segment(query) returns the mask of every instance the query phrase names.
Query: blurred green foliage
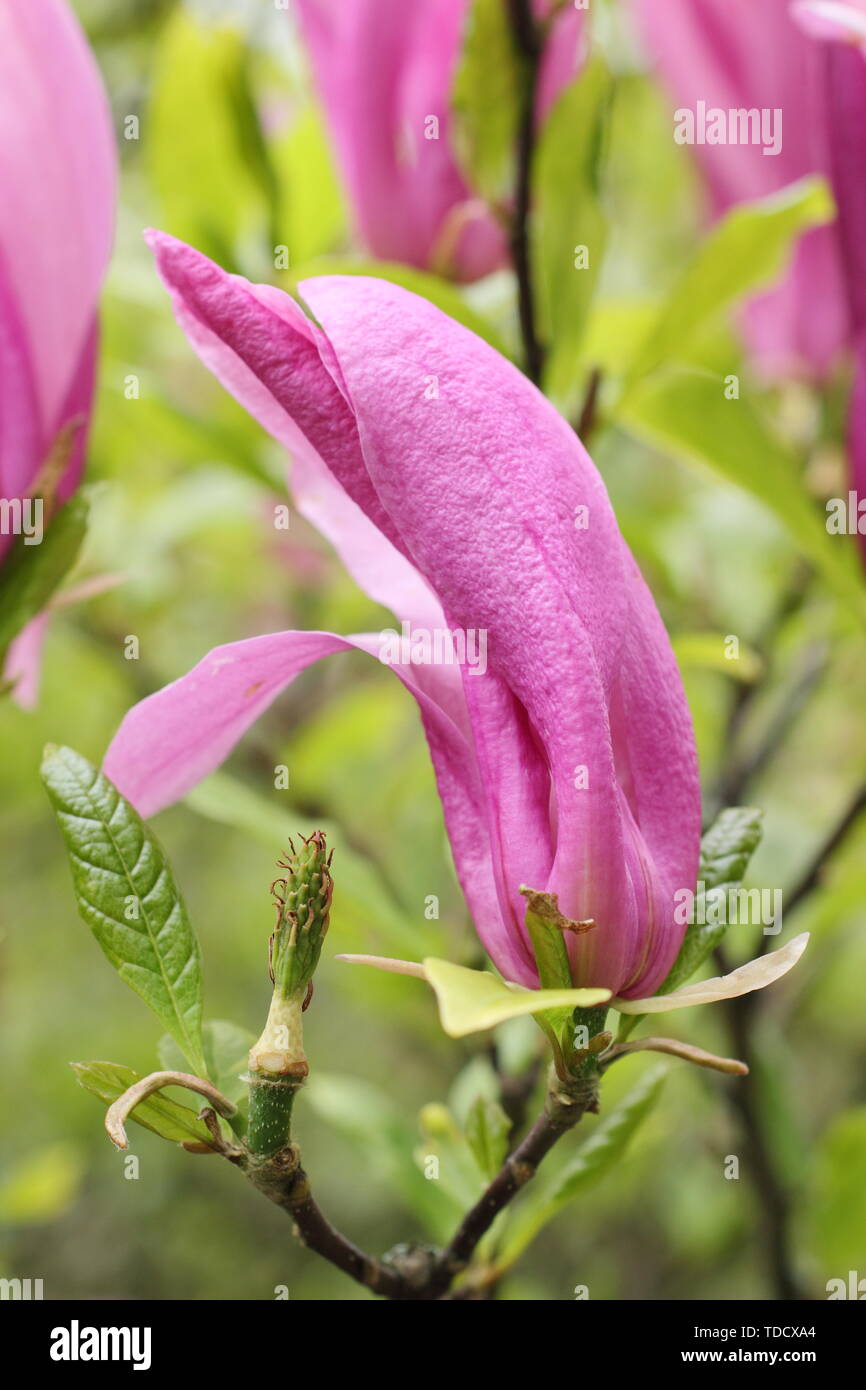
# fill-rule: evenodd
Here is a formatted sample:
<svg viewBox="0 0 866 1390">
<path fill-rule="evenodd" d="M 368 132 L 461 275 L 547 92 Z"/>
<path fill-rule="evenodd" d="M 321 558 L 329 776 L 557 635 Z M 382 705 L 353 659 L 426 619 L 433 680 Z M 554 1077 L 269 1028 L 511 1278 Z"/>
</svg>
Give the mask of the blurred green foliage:
<svg viewBox="0 0 866 1390">
<path fill-rule="evenodd" d="M 282 451 L 216 386 L 177 331 L 140 234 L 150 224 L 190 239 L 234 270 L 289 286 L 308 263 L 365 266 L 354 244 L 300 52 L 285 14 L 269 5 L 78 0 L 112 98 L 123 166 L 116 252 L 104 303 L 100 394 L 89 459 L 92 526 L 71 582 L 109 574 L 115 586 L 53 615 L 36 712 L 0 705 L 3 909 L 0 937 L 5 1120 L 0 1189 L 0 1274 L 44 1278 L 47 1297 L 270 1299 L 285 1284 L 293 1300 L 367 1296 L 293 1242 L 289 1225 L 217 1159 L 188 1155 L 139 1127 L 132 1135 L 137 1177 L 103 1134 L 101 1106 L 75 1085 L 69 1061 L 109 1056 L 141 1073 L 157 1065 L 158 1026 L 107 967 L 76 915 L 65 854 L 37 774 L 44 742 L 64 742 L 97 762 L 125 710 L 220 642 L 294 625 L 360 631 L 389 621 L 354 588 L 322 541 L 293 514 L 288 534 L 273 529 L 273 505 L 284 497 Z M 716 784 L 728 713 L 739 684 L 754 679 L 768 626 L 806 551 L 822 575 L 787 616 L 741 737 L 746 752 L 757 745 L 809 653 L 821 652 L 821 680 L 748 794 L 765 811 L 765 834 L 747 882 L 789 887 L 841 810 L 866 767 L 862 590 L 846 541 L 825 546 L 816 496 L 844 490 L 838 387 L 819 398 L 795 382 L 770 390 L 751 377 L 727 316 L 699 325 L 686 362 L 622 391 L 640 348 L 665 357 L 683 267 L 694 255 L 703 213 L 686 152 L 673 145 L 662 104 L 611 4 L 598 17 L 613 92 L 601 171 L 584 167 L 611 234 L 583 335 L 563 349 L 580 382 L 597 365 L 606 373 L 593 449 L 629 541 L 682 655 L 706 786 Z M 489 1039 L 445 1040 L 426 985 L 335 963 L 335 952 L 357 950 L 482 964 L 455 879 L 423 738 L 413 705 L 383 667 L 347 653 L 305 674 L 250 733 L 222 771 L 157 823 L 202 943 L 208 1015 L 257 1032 L 268 1001 L 269 884 L 286 834 L 323 825 L 336 848 L 334 917 L 306 1026 L 314 1073 L 296 1108 L 298 1131 L 322 1206 L 360 1243 L 381 1251 L 400 1239 L 444 1237 L 482 1180 L 478 1159 L 494 1145 L 497 1085 Z M 676 1064 L 623 1159 L 583 1197 L 600 1152 L 620 1138 L 653 1065 L 640 1057 L 619 1062 L 605 1079 L 603 1110 L 551 1156 L 544 1191 L 572 1196 L 501 1286 L 504 1299 L 568 1299 L 584 1283 L 595 1300 L 770 1297 L 761 1254 L 761 1213 L 746 1173 L 726 1179 L 725 1157 L 743 1152 L 735 1115 L 724 1099 L 740 1081 Z M 853 1267 L 866 1275 L 864 1022 L 866 827 L 860 826 L 791 925 L 815 934 L 798 971 L 775 987 L 761 1026 L 762 1096 L 776 1154 L 794 1194 L 797 1268 L 814 1296 Z M 515 351 L 518 338 L 509 276 L 461 292 L 431 280 L 427 289 Z M 749 413 L 715 412 L 707 468 L 695 468 L 690 418 L 705 411 L 704 374 L 737 374 Z M 722 1053 L 730 1046 L 717 1008 L 672 1015 L 664 1030 Z M 519 1019 L 497 1035 L 497 1060 L 519 1068 L 529 1061 L 537 1032 Z M 733 927 L 727 945 L 738 962 L 755 953 L 755 929 Z M 742 670 L 723 656 L 727 636 L 740 638 Z M 273 270 L 275 245 L 289 248 L 289 273 Z M 275 790 L 274 768 L 290 768 L 289 790 Z M 439 1157 L 440 1182 L 424 1177 L 427 1158 Z M 127 636 L 139 637 L 139 659 L 124 658 Z M 129 115 L 140 119 L 137 138 L 124 138 Z"/>
</svg>

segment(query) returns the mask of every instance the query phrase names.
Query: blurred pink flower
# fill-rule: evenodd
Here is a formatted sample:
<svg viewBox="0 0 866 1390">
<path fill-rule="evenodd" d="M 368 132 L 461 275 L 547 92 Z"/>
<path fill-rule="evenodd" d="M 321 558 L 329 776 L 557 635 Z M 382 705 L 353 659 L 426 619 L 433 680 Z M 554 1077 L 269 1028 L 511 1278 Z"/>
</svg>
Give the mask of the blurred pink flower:
<svg viewBox="0 0 866 1390">
<path fill-rule="evenodd" d="M 854 360 L 854 378 L 849 408 L 848 438 L 852 486 L 860 500 L 866 501 L 866 0 L 858 0 L 858 4 L 798 4 L 793 7 L 797 20 L 817 41 L 814 48 L 821 62 L 830 151 L 830 172 L 837 209 L 836 227 L 844 276 Z M 862 554 L 866 560 L 866 536 L 857 532 Z"/>
<path fill-rule="evenodd" d="M 450 140 L 450 91 L 470 0 L 296 0 L 302 31 L 360 236 L 375 256 L 448 273 L 464 282 L 476 279 L 508 262 L 503 231 L 483 203 L 473 197 L 460 174 Z M 539 113 L 542 117 L 576 71 L 583 14 L 569 5 L 554 22 L 540 74 Z M 439 124 L 432 139 L 429 133 L 433 121 Z"/>
<path fill-rule="evenodd" d="M 741 202 L 767 195 L 810 173 L 830 173 L 831 159 L 821 53 L 792 16 L 792 0 L 634 0 L 642 35 L 677 108 L 696 109 L 698 102 L 726 111 L 746 108 L 781 112 L 781 149 L 770 155 L 758 143 L 696 144 L 693 150 L 706 179 L 714 217 Z M 768 376 L 794 374 L 823 379 L 850 338 L 850 316 L 836 229 L 825 227 L 809 230 L 799 241 L 790 268 L 775 287 L 751 301 L 745 313 L 746 336 L 757 363 Z"/>
<path fill-rule="evenodd" d="M 207 367 L 293 455 L 292 484 L 298 510 L 329 539 L 360 586 L 428 647 L 386 651 L 382 633 L 277 632 L 216 648 L 186 675 L 130 710 L 107 752 L 104 771 L 146 817 L 179 798 L 224 759 L 243 734 L 300 671 L 326 654 L 354 648 L 386 660 L 420 706 L 460 880 L 485 947 L 506 978 L 536 984 L 519 885 L 555 892 L 567 917 L 595 920 L 595 929 L 567 940 L 577 985 L 604 985 L 632 998 L 651 993 L 667 974 L 684 934 L 674 915 L 676 890 L 695 886 L 700 831 L 699 792 L 691 721 L 667 633 L 618 527 L 600 476 L 570 426 L 516 368 L 425 300 L 382 280 L 339 276 L 308 280 L 300 288 L 313 320 L 283 292 L 229 275 L 197 252 L 160 233 L 151 239 L 180 324 Z M 449 631 L 486 660 L 431 660 L 429 640 Z"/>
<path fill-rule="evenodd" d="M 0 497 L 25 499 L 62 428 L 80 421 L 56 496 L 67 500 L 81 478 L 94 379 L 97 301 L 112 242 L 115 193 L 115 152 L 110 115 L 99 72 L 74 16 L 64 0 L 4 0 L 0 7 L 0 208 Z M 15 697 L 29 704 L 35 697 L 42 623 L 39 619 L 14 642 L 6 662 L 6 676 L 19 679 Z M 12 544 L 12 535 L 0 535 L 0 562 Z"/>
</svg>

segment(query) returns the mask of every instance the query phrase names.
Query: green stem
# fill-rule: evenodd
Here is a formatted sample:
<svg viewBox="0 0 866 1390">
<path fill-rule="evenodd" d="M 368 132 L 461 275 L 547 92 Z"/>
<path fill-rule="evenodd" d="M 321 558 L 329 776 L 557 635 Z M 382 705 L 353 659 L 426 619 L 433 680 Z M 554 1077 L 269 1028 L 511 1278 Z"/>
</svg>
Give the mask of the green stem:
<svg viewBox="0 0 866 1390">
<path fill-rule="evenodd" d="M 291 1142 L 291 1120 L 294 1098 L 301 1083 L 297 1077 L 269 1075 L 265 1073 L 251 1070 L 249 1074 L 249 1114 L 247 1144 L 249 1151 L 257 1157 L 268 1158 L 288 1147 Z"/>
</svg>

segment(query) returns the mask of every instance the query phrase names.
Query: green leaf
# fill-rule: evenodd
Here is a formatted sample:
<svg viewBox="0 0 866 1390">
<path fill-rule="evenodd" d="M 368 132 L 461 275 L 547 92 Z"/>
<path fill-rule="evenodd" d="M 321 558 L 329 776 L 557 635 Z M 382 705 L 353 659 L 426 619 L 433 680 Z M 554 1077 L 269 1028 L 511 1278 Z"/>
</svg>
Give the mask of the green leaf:
<svg viewBox="0 0 866 1390">
<path fill-rule="evenodd" d="M 491 1180 L 501 1167 L 507 1152 L 511 1122 L 499 1103 L 479 1094 L 470 1109 L 466 1121 L 464 1134 L 484 1178 Z"/>
<path fill-rule="evenodd" d="M 0 1187 L 0 1223 L 4 1226 L 26 1226 L 56 1221 L 74 1200 L 84 1174 L 84 1165 L 79 1151 L 68 1143 L 60 1142 L 27 1154 L 12 1170 L 4 1174 Z"/>
<path fill-rule="evenodd" d="M 439 1182 L 428 1180 L 416 1161 L 417 1134 L 387 1091 L 361 1077 L 319 1072 L 315 1070 L 304 1089 L 304 1100 L 322 1120 L 347 1137 L 351 1144 L 353 1156 L 360 1154 L 369 1170 L 376 1173 L 389 1193 L 396 1196 L 421 1219 L 433 1238 L 438 1241 L 446 1239 L 462 1209 Z"/>
<path fill-rule="evenodd" d="M 295 267 L 285 283 L 294 292 L 303 298 L 300 281 L 320 275 L 358 275 L 377 278 L 396 284 L 426 299 L 456 321 L 462 324 L 491 345 L 503 356 L 509 356 L 507 348 L 488 320 L 474 310 L 456 287 L 435 274 L 393 262 L 329 256 Z"/>
<path fill-rule="evenodd" d="M 0 667 L 10 643 L 27 624 L 41 612 L 77 559 L 87 528 L 89 510 L 87 501 L 83 494 L 77 493 L 49 520 L 39 545 L 27 545 L 23 535 L 17 537 L 0 571 Z"/>
<path fill-rule="evenodd" d="M 752 807 L 723 809 L 702 837 L 698 877 L 698 891 L 695 897 L 695 921 L 688 924 L 680 950 L 672 968 L 657 993 L 670 993 L 693 975 L 721 940 L 727 929 L 727 923 L 700 922 L 706 916 L 707 894 L 711 892 L 716 899 L 739 886 L 744 878 L 749 862 L 762 838 L 763 812 Z"/>
<path fill-rule="evenodd" d="M 804 489 L 795 458 L 768 429 L 747 399 L 725 399 L 723 379 L 704 372 L 673 369 L 660 372 L 630 391 L 619 405 L 619 421 L 636 437 L 687 462 L 705 465 L 751 494 L 770 509 L 786 527 L 791 537 L 837 593 L 854 609 L 861 620 L 866 619 L 866 601 L 853 547 L 827 533 L 824 516 L 815 508 Z"/>
<path fill-rule="evenodd" d="M 711 632 L 688 632 L 672 635 L 672 643 L 679 666 L 715 671 L 745 684 L 751 684 L 763 674 L 764 664 L 759 654 L 743 642 L 739 642 L 736 658 L 729 656 L 726 647 L 729 639 L 723 634 Z"/>
<path fill-rule="evenodd" d="M 103 774 L 72 749 L 47 745 L 41 773 L 67 846 L 79 912 L 120 977 L 146 1002 L 177 1041 L 194 1072 L 206 1075 L 201 1036 L 202 991 L 200 949 L 166 857 L 155 835 Z"/>
<path fill-rule="evenodd" d="M 510 29 L 508 7 L 502 0 L 471 0 L 466 19 L 462 46 L 452 85 L 452 141 L 458 162 L 469 186 L 491 205 L 504 203 L 512 196 L 514 185 L 514 158 L 520 113 L 523 66 Z"/>
<path fill-rule="evenodd" d="M 569 989 L 572 985 L 571 969 L 563 929 L 556 926 L 552 918 L 527 905 L 525 921 L 535 957 L 541 986 L 546 989 Z M 551 895 L 537 894 L 538 907 L 544 909 L 544 898 Z"/>
<path fill-rule="evenodd" d="M 248 1052 L 257 1039 L 251 1031 L 225 1020 L 209 1020 L 204 1022 L 202 1031 L 203 1049 L 208 1075 L 219 1091 L 238 1106 L 247 1098 L 247 1086 L 242 1078 L 248 1067 Z M 158 1041 L 157 1052 L 161 1066 L 167 1070 L 185 1070 L 182 1051 L 170 1035 L 166 1034 Z"/>
<path fill-rule="evenodd" d="M 160 1092 L 149 1097 L 136 1106 L 128 1117 L 163 1138 L 178 1143 L 204 1143 L 212 1146 L 212 1138 L 204 1123 L 197 1118 L 197 1112 Z M 98 1097 L 108 1106 L 143 1077 L 130 1068 L 110 1062 L 97 1060 L 71 1064 L 80 1085 Z"/>
<path fill-rule="evenodd" d="M 814 1175 L 807 1207 L 807 1227 L 811 1246 L 820 1264 L 820 1270 L 825 1279 L 838 1278 L 847 1282 L 850 1269 L 858 1270 L 860 1277 L 866 1277 L 863 1265 L 866 1224 L 866 1184 L 862 1181 L 866 1167 L 866 1105 L 845 1111 L 834 1119 L 822 1137 L 814 1165 Z"/>
<path fill-rule="evenodd" d="M 608 225 L 598 197 L 603 132 L 612 94 L 612 79 L 602 60 L 592 59 L 558 98 L 541 132 L 534 163 L 533 188 L 534 201 L 533 274 L 537 286 L 541 336 L 548 346 L 544 377 L 545 390 L 566 411 L 574 405 L 577 390 L 582 389 L 578 371 L 585 328 L 604 254 Z"/>
<path fill-rule="evenodd" d="M 830 221 L 834 213 L 833 203 L 823 179 L 810 176 L 755 202 L 739 204 L 717 223 L 678 279 L 632 363 L 631 378 L 643 376 L 669 360 L 683 360 L 684 351 L 715 316 L 755 290 L 773 282 L 782 271 L 797 238 L 807 229 Z"/>
<path fill-rule="evenodd" d="M 511 988 L 489 972 L 469 969 L 444 960 L 428 957 L 423 962 L 424 974 L 437 995 L 442 1026 L 451 1037 L 458 1037 L 491 1028 L 507 1019 L 528 1014 L 541 1014 L 550 1009 L 564 1007 L 589 1007 L 606 1002 L 612 996 L 608 989 L 554 989 L 530 990 Z"/>
<path fill-rule="evenodd" d="M 596 1183 L 620 1161 L 631 1139 L 657 1102 L 666 1074 L 666 1068 L 655 1068 L 645 1074 L 619 1105 L 604 1117 L 573 1159 L 552 1179 L 538 1181 L 528 1189 L 507 1230 L 501 1254 L 496 1263 L 497 1270 L 504 1271 L 518 1258 L 544 1226 L 575 1198 Z"/>
<path fill-rule="evenodd" d="M 486 1181 L 466 1135 L 447 1105 L 432 1101 L 422 1107 L 418 1117 L 421 1139 L 414 1152 L 415 1163 L 428 1179 L 441 1188 L 455 1210 L 461 1214 L 473 1206 L 480 1196 Z M 435 1178 L 429 1178 L 431 1159 L 436 1159 Z"/>
<path fill-rule="evenodd" d="M 274 241 L 278 192 L 249 90 L 248 55 L 240 35 L 228 27 L 208 27 L 198 23 L 186 9 L 177 7 L 164 26 L 153 68 L 150 105 L 145 117 L 148 134 L 146 150 L 152 182 L 161 205 L 161 225 L 173 234 L 193 244 L 231 270 L 236 268 L 239 241 L 257 223 L 263 238 Z"/>
<path fill-rule="evenodd" d="M 344 241 L 345 215 L 341 190 L 335 171 L 326 129 L 320 112 L 311 104 L 294 112 L 290 126 L 283 137 L 277 139 L 273 151 L 282 192 L 281 223 L 286 230 L 281 240 L 289 246 L 291 266 L 323 255 Z"/>
</svg>

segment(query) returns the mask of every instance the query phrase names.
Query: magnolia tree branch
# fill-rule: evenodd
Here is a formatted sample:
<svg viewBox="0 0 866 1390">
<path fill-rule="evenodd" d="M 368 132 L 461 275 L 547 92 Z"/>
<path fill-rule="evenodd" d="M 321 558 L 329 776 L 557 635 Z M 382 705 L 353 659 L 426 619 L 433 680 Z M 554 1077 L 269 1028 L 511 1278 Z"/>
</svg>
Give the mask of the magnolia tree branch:
<svg viewBox="0 0 866 1390">
<path fill-rule="evenodd" d="M 815 888 L 819 887 L 829 861 L 838 848 L 842 845 L 862 814 L 866 809 L 866 784 L 864 784 L 853 797 L 837 824 L 822 843 L 800 879 L 791 891 L 786 895 L 785 911 L 788 915 L 806 899 Z M 766 949 L 766 936 L 762 945 Z"/>
<path fill-rule="evenodd" d="M 597 1108 L 594 1092 L 588 1091 L 584 1097 L 577 1098 L 551 1093 L 544 1111 L 515 1150 L 508 1156 L 499 1172 L 476 1203 L 465 1216 L 452 1239 L 436 1261 L 425 1297 L 436 1298 L 446 1292 L 455 1277 L 465 1269 L 482 1238 L 513 1198 L 534 1176 L 544 1158 L 562 1136 L 575 1126 L 587 1110 Z"/>
<path fill-rule="evenodd" d="M 354 1280 L 378 1295 L 393 1299 L 407 1298 L 406 1281 L 401 1273 L 359 1249 L 336 1229 L 323 1214 L 312 1195 L 308 1178 L 301 1164 L 299 1150 L 293 1146 L 264 1162 L 256 1163 L 247 1156 L 234 1160 L 256 1188 L 290 1216 L 294 1223 L 295 1231 L 302 1243 Z"/>
<path fill-rule="evenodd" d="M 518 287 L 518 309 L 527 375 L 537 386 L 541 380 L 545 351 L 538 335 L 534 288 L 532 277 L 529 228 L 533 161 L 535 149 L 535 111 L 541 59 L 544 47 L 544 36 L 532 13 L 531 0 L 507 0 L 507 7 L 514 44 L 522 62 L 522 77 L 516 148 L 516 181 L 514 205 L 511 222 L 510 249 Z"/>
<path fill-rule="evenodd" d="M 261 1192 L 290 1216 L 301 1242 L 374 1294 L 396 1301 L 438 1300 L 447 1295 L 455 1279 L 466 1269 L 478 1245 L 495 1220 L 520 1190 L 531 1180 L 547 1153 L 596 1103 L 594 1086 L 588 1084 L 584 1091 L 569 1095 L 552 1090 L 544 1111 L 464 1218 L 446 1248 L 440 1252 L 425 1246 L 402 1246 L 379 1260 L 356 1247 L 329 1222 L 315 1202 L 295 1144 L 264 1160 L 245 1152 L 234 1152 L 226 1155 Z"/>
</svg>

